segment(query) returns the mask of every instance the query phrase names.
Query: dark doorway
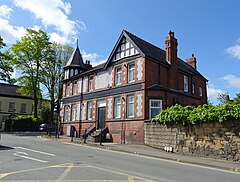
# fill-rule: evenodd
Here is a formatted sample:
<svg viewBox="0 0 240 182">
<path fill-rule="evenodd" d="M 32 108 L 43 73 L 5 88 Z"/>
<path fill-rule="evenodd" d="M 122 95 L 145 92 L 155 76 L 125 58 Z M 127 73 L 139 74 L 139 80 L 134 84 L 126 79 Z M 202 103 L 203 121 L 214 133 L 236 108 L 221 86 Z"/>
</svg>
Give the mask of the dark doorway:
<svg viewBox="0 0 240 182">
<path fill-rule="evenodd" d="M 98 110 L 98 118 L 97 125 L 97 129 L 104 129 L 106 125 L 105 117 L 106 115 L 106 107 L 99 107 Z"/>
</svg>

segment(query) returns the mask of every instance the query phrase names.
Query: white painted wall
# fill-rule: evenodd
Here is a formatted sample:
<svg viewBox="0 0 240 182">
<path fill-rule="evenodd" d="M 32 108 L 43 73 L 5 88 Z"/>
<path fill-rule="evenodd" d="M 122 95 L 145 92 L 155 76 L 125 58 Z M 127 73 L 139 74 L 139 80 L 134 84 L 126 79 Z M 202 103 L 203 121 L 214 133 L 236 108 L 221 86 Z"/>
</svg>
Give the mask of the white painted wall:
<svg viewBox="0 0 240 182">
<path fill-rule="evenodd" d="M 112 69 L 111 67 L 106 70 L 98 73 L 97 74 L 95 78 L 95 89 L 107 88 L 109 84 L 111 87 L 112 83 L 112 78 L 111 71 L 112 73 Z"/>
</svg>

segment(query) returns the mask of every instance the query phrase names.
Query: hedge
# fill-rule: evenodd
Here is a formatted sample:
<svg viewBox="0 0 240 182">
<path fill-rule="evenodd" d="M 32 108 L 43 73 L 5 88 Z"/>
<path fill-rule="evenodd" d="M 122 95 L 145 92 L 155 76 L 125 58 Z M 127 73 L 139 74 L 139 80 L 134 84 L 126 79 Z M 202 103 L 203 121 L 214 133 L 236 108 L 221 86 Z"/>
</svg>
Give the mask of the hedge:
<svg viewBox="0 0 240 182">
<path fill-rule="evenodd" d="M 11 131 L 11 126 L 13 121 L 12 131 L 38 131 L 39 127 L 40 123 L 41 125 L 41 120 L 39 119 L 37 119 L 32 116 L 18 116 L 15 118 L 6 120 L 5 129 L 5 131 Z"/>
<path fill-rule="evenodd" d="M 183 125 L 188 124 L 192 124 L 208 122 L 222 122 L 230 120 L 240 120 L 240 104 L 229 103 L 221 106 L 215 106 L 211 104 L 207 104 L 201 105 L 196 108 L 193 108 L 189 106 L 182 106 L 178 104 L 175 105 L 165 110 L 164 110 L 158 115 L 154 118 L 151 120 L 153 121 L 166 124 L 169 123 L 178 123 Z"/>
</svg>

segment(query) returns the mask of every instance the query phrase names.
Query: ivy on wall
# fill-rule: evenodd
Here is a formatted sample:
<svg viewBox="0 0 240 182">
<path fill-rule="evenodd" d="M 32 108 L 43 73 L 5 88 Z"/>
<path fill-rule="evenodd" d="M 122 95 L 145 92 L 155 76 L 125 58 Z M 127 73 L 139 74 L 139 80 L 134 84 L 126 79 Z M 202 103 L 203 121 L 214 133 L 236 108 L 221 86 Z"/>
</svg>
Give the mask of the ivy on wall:
<svg viewBox="0 0 240 182">
<path fill-rule="evenodd" d="M 240 121 L 240 104 L 228 103 L 227 104 L 219 106 L 215 106 L 211 104 L 206 104 L 196 107 L 198 108 L 193 108 L 190 106 L 182 106 L 178 104 L 175 105 L 165 110 L 164 110 L 158 115 L 154 118 L 151 120 L 153 121 L 166 124 L 169 123 L 176 123 L 184 125 L 189 124 L 194 124 L 204 122 L 221 122 L 219 123 L 229 120 L 236 120 Z"/>
</svg>

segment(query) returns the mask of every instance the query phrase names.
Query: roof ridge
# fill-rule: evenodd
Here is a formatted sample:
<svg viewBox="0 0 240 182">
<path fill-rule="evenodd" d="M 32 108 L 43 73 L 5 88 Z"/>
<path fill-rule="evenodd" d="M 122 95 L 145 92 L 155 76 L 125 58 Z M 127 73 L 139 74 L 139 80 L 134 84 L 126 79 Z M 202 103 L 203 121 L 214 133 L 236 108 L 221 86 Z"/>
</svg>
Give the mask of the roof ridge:
<svg viewBox="0 0 240 182">
<path fill-rule="evenodd" d="M 98 64 L 93 67 L 93 68 L 101 66 L 105 64 L 106 64 L 106 60 L 105 62 L 101 63 Z"/>
<path fill-rule="evenodd" d="M 135 37 L 142 41 L 146 42 L 148 44 L 157 48 L 163 52 L 166 53 L 166 51 L 159 47 L 145 40 L 130 32 L 126 30 L 122 30 L 124 31 L 129 34 L 130 34 Z"/>
</svg>

